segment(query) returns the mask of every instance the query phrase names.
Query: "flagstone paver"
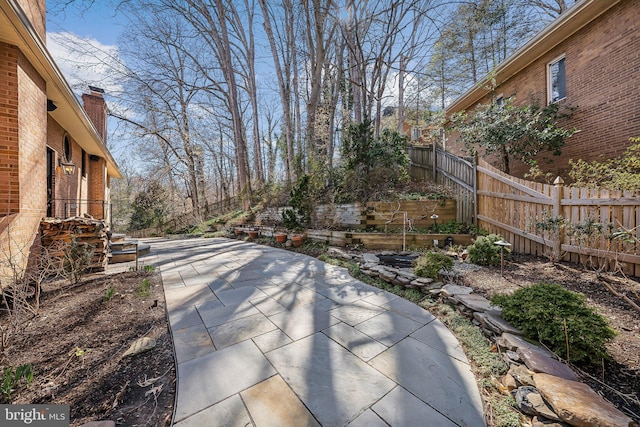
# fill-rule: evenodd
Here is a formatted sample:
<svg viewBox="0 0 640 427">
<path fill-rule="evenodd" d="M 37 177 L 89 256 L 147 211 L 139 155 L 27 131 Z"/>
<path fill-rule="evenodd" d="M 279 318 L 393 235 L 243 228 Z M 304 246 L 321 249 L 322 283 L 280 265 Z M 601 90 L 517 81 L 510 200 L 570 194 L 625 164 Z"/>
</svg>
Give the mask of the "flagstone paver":
<svg viewBox="0 0 640 427">
<path fill-rule="evenodd" d="M 468 363 L 455 337 L 427 311 L 408 301 L 355 280 L 344 268 L 329 265 L 304 255 L 236 240 L 220 239 L 193 239 L 177 240 L 151 239 L 151 253 L 140 261 L 158 266 L 162 276 L 177 362 L 178 386 L 174 422 L 177 427 L 203 426 L 388 426 L 483 426 L 484 421 L 480 396 Z"/>
</svg>

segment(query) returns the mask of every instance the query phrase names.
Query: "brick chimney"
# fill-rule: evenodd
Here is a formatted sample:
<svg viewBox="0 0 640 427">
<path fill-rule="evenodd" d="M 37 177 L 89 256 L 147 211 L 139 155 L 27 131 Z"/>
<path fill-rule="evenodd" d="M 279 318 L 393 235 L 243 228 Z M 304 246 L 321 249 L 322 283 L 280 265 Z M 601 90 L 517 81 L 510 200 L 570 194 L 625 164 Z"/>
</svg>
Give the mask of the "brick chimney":
<svg viewBox="0 0 640 427">
<path fill-rule="evenodd" d="M 85 110 L 105 144 L 107 143 L 107 129 L 106 125 L 107 115 L 107 108 L 106 103 L 103 97 L 104 90 L 100 88 L 92 86 L 89 86 L 89 93 L 82 94 L 82 98 Z"/>
</svg>

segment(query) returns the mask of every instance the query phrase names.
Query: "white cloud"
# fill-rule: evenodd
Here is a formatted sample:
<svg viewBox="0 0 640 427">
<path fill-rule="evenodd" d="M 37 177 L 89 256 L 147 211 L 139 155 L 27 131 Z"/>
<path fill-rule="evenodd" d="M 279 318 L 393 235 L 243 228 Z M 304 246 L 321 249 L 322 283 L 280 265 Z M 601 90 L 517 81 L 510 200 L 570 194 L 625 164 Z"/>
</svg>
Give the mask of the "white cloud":
<svg viewBox="0 0 640 427">
<path fill-rule="evenodd" d="M 88 85 L 96 86 L 104 89 L 107 94 L 117 94 L 123 91 L 122 83 L 125 71 L 118 47 L 114 45 L 105 45 L 94 39 L 83 38 L 70 32 L 49 32 L 47 36 L 47 47 L 59 68 L 75 92 L 82 93 Z"/>
</svg>

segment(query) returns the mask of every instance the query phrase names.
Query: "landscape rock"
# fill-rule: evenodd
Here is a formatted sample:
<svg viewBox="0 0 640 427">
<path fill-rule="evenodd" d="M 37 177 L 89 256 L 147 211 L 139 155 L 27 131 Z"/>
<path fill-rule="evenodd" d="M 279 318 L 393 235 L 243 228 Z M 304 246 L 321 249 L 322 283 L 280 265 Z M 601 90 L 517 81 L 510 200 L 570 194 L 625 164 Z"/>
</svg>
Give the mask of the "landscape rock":
<svg viewBox="0 0 640 427">
<path fill-rule="evenodd" d="M 501 383 L 506 390 L 510 392 L 518 388 L 515 378 L 510 374 L 508 373 L 502 377 L 501 382 Z"/>
<path fill-rule="evenodd" d="M 505 333 L 509 333 L 515 335 L 522 335 L 522 331 L 512 325 L 500 317 L 488 314 L 486 318 L 487 326 L 490 329 L 499 334 Z"/>
<path fill-rule="evenodd" d="M 600 426 L 623 427 L 630 427 L 634 421 L 601 397 L 586 384 L 542 373 L 536 373 L 533 377 L 537 390 L 550 405 L 559 418 L 573 426 L 582 427 Z"/>
<path fill-rule="evenodd" d="M 518 354 L 528 368 L 535 373 L 544 373 L 570 380 L 577 381 L 578 377 L 571 368 L 555 359 L 551 358 L 544 352 L 537 349 L 520 347 L 517 351 Z"/>
<path fill-rule="evenodd" d="M 362 259 L 365 264 L 379 264 L 380 260 L 376 255 L 368 253 L 364 253 L 363 255 L 362 253 Z"/>
<path fill-rule="evenodd" d="M 529 348 L 538 349 L 543 352 L 547 351 L 534 344 L 527 341 L 523 338 L 519 336 L 508 333 L 503 333 L 500 337 L 496 339 L 496 344 L 500 347 L 504 349 L 515 351 L 519 348 Z M 552 358 L 552 353 L 548 352 L 548 356 Z"/>
<path fill-rule="evenodd" d="M 134 356 L 150 350 L 154 348 L 156 344 L 155 339 L 147 337 L 142 337 L 133 342 L 127 350 L 123 355 L 123 357 Z"/>
<path fill-rule="evenodd" d="M 520 362 L 521 360 L 519 356 L 516 352 L 509 350 L 508 349 L 505 353 L 509 360 L 517 362 Z"/>
<path fill-rule="evenodd" d="M 405 287 L 409 287 L 409 286 L 412 281 L 411 279 L 401 275 L 397 275 L 395 279 L 398 285 Z"/>
<path fill-rule="evenodd" d="M 533 375 L 534 373 L 530 371 L 523 365 L 512 365 L 508 371 L 508 375 L 510 375 L 520 384 L 527 386 L 534 386 Z"/>
<path fill-rule="evenodd" d="M 532 422 L 531 427 L 569 427 L 569 425 L 565 423 L 549 420 L 543 418 L 541 419 L 536 416 L 532 418 Z"/>
<path fill-rule="evenodd" d="M 473 291 L 473 289 L 469 287 L 455 285 L 451 284 L 448 284 L 442 287 L 442 294 L 447 297 L 456 295 L 465 294 L 471 294 Z"/>
<path fill-rule="evenodd" d="M 536 394 L 537 392 L 535 388 L 531 386 L 523 386 L 516 389 L 514 393 L 514 397 L 516 402 L 517 408 L 523 413 L 527 415 L 537 415 L 533 408 L 533 405 L 529 402 L 528 397 L 531 394 Z"/>
<path fill-rule="evenodd" d="M 378 276 L 379 274 L 379 277 L 387 282 L 392 283 L 395 279 L 396 275 L 395 274 L 388 271 L 389 270 L 384 269 L 384 270 L 379 271 Z"/>
<path fill-rule="evenodd" d="M 454 298 L 463 305 L 473 311 L 484 312 L 489 309 L 491 305 L 490 301 L 480 295 L 476 294 L 456 294 Z"/>
</svg>

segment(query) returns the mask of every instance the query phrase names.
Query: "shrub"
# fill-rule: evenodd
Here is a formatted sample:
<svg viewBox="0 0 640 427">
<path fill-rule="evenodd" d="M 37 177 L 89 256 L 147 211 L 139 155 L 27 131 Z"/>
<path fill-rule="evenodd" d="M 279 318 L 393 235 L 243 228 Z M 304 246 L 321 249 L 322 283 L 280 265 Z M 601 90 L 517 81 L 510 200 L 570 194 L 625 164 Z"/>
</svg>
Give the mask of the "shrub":
<svg viewBox="0 0 640 427">
<path fill-rule="evenodd" d="M 427 277 L 435 280 L 438 278 L 440 270 L 450 270 L 453 266 L 453 259 L 446 255 L 432 251 L 428 251 L 416 260 L 414 268 L 415 274 L 421 277 Z"/>
<path fill-rule="evenodd" d="M 511 295 L 497 295 L 492 298 L 492 302 L 503 307 L 502 317 L 522 330 L 527 337 L 537 340 L 546 345 L 557 354 L 573 362 L 585 362 L 600 363 L 602 359 L 607 357 L 605 343 L 615 336 L 615 332 L 609 325 L 606 319 L 585 304 L 585 298 L 583 294 L 570 291 L 557 284 L 541 283 L 529 287 L 520 289 Z"/>
<path fill-rule="evenodd" d="M 501 236 L 494 234 L 490 234 L 486 236 L 479 236 L 474 243 L 467 248 L 470 262 L 474 264 L 488 266 L 496 266 L 500 265 L 501 259 L 501 247 L 494 243 L 502 239 Z M 505 260 L 510 257 L 510 250 L 505 246 L 504 251 Z"/>
</svg>

